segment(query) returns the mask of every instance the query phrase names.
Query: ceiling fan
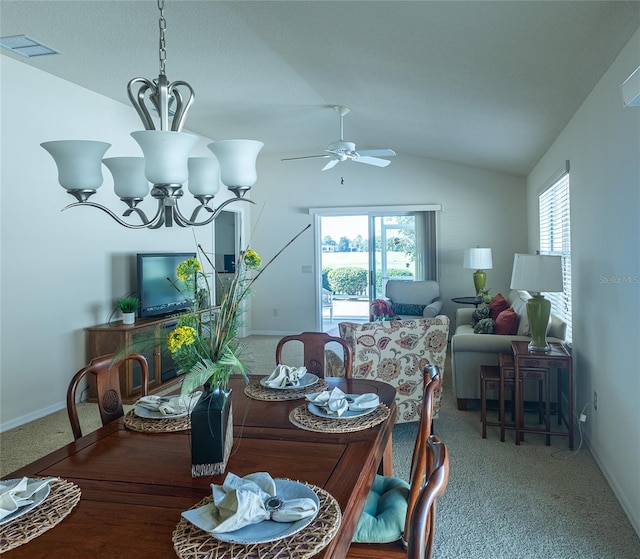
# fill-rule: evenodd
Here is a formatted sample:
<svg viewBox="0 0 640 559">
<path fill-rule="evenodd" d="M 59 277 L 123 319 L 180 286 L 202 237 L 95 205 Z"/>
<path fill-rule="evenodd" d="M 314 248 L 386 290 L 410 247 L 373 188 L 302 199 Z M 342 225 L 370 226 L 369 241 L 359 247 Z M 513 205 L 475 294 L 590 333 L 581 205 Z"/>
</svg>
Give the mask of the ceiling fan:
<svg viewBox="0 0 640 559">
<path fill-rule="evenodd" d="M 337 163 L 348 160 L 373 165 L 380 167 L 385 167 L 391 163 L 388 160 L 379 158 L 378 156 L 395 156 L 396 154 L 392 149 L 373 149 L 356 151 L 355 143 L 344 140 L 343 129 L 343 124 L 344 116 L 350 112 L 350 109 L 344 106 L 334 106 L 340 117 L 340 140 L 329 144 L 326 149 L 327 154 L 287 158 L 282 159 L 282 161 L 293 160 L 319 158 L 330 158 L 330 161 L 323 167 L 323 171 L 333 168 Z"/>
</svg>

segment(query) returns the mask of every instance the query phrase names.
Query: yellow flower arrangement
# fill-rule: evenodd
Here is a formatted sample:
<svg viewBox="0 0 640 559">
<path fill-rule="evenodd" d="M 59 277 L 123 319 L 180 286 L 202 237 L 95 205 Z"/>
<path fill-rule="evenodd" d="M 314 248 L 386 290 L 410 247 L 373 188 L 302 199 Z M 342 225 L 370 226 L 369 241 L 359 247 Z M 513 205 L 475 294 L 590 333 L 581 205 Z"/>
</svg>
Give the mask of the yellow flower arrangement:
<svg viewBox="0 0 640 559">
<path fill-rule="evenodd" d="M 176 272 L 178 279 L 184 282 L 192 280 L 200 272 L 202 272 L 202 267 L 200 263 L 197 258 L 189 258 L 178 265 Z"/>
<path fill-rule="evenodd" d="M 191 345 L 195 342 L 197 333 L 195 328 L 188 326 L 181 326 L 171 332 L 168 337 L 168 348 L 172 354 L 177 352 L 187 346 Z"/>
<path fill-rule="evenodd" d="M 238 373 L 247 378 L 246 368 L 241 358 L 243 349 L 237 337 L 244 309 L 243 302 L 249 294 L 253 284 L 282 251 L 286 248 L 311 226 L 307 226 L 278 252 L 266 265 L 262 267 L 262 259 L 256 251 L 248 248 L 240 254 L 232 280 L 226 289 L 219 283 L 219 287 L 223 290 L 220 306 L 209 310 L 202 308 L 202 297 L 192 296 L 192 310 L 180 318 L 175 329 L 167 336 L 168 347 L 179 370 L 184 372 L 182 387 L 182 395 L 189 394 L 201 386 L 226 388 L 231 374 Z M 193 258 L 185 261 L 178 265 L 177 276 L 185 285 L 187 291 L 203 284 L 209 289 L 207 278 L 199 261 Z M 207 261 L 213 272 L 213 277 L 217 278 L 214 265 L 201 246 L 198 246 L 200 253 Z M 248 271 L 258 271 L 254 276 L 249 275 Z"/>
</svg>

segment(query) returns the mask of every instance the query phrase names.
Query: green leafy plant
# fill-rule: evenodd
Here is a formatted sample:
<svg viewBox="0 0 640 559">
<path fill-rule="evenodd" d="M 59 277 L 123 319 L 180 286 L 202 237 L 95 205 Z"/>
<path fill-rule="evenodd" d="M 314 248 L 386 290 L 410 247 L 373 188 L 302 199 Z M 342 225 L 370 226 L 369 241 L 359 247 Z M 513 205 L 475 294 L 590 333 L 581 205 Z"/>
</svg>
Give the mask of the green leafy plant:
<svg viewBox="0 0 640 559">
<path fill-rule="evenodd" d="M 476 308 L 472 314 L 471 326 L 475 327 L 479 321 L 490 317 L 490 308 L 486 303 L 482 303 Z"/>
<path fill-rule="evenodd" d="M 493 334 L 495 330 L 495 322 L 490 318 L 484 318 L 479 320 L 474 327 L 474 333 L 479 334 Z"/>
<path fill-rule="evenodd" d="M 476 296 L 476 300 L 480 301 L 480 300 L 484 302 L 484 303 L 488 303 L 491 301 L 490 288 L 482 288 Z"/>
<path fill-rule="evenodd" d="M 135 297 L 126 297 L 117 301 L 116 305 L 119 310 L 123 313 L 131 313 L 136 311 L 140 305 L 140 300 Z"/>
</svg>

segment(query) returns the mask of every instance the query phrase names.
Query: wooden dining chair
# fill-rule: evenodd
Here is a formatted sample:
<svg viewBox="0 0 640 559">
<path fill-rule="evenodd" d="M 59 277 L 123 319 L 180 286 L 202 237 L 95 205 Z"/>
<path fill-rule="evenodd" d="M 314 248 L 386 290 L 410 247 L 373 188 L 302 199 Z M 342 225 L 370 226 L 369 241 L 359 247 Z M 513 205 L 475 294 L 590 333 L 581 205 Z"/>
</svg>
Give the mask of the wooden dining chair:
<svg viewBox="0 0 640 559">
<path fill-rule="evenodd" d="M 436 501 L 444 492 L 448 483 L 449 471 L 449 460 L 447 446 L 434 436 L 429 438 L 427 445 L 427 454 L 432 462 L 431 473 L 428 477 L 424 486 L 419 495 L 414 507 L 410 522 L 407 552 L 407 559 L 432 559 L 435 531 L 436 509 Z"/>
<path fill-rule="evenodd" d="M 331 376 L 344 376 L 351 379 L 353 364 L 353 354 L 350 346 L 343 338 L 332 336 L 325 332 L 304 332 L 300 334 L 285 336 L 278 343 L 276 349 L 276 364 L 290 364 L 283 362 L 283 351 L 285 344 L 301 343 L 303 347 L 303 364 L 309 373 L 313 373 L 320 377 Z M 337 343 L 342 347 L 343 353 L 342 358 L 326 345 Z"/>
<path fill-rule="evenodd" d="M 407 543 L 411 528 L 411 518 L 425 481 L 430 474 L 434 464 L 430 451 L 432 432 L 432 421 L 434 394 L 440 387 L 440 372 L 437 366 L 431 365 L 424 368 L 425 384 L 423 398 L 423 405 L 413 452 L 410 473 L 410 482 L 395 477 L 377 476 L 375 480 L 356 530 L 353 541 L 347 554 L 347 559 L 407 559 Z"/>
<path fill-rule="evenodd" d="M 121 364 L 128 360 L 133 360 L 139 363 L 141 374 L 141 396 L 146 396 L 148 392 L 149 375 L 147 361 L 145 357 L 139 354 L 130 354 L 114 361 L 115 354 L 110 354 L 93 358 L 91 362 L 76 373 L 71 380 L 67 392 L 67 409 L 72 430 L 75 439 L 83 437 L 76 406 L 76 393 L 79 383 L 87 375 L 92 373 L 95 377 L 95 385 L 97 401 L 102 423 L 104 425 L 124 415 L 120 386 L 119 369 Z"/>
</svg>

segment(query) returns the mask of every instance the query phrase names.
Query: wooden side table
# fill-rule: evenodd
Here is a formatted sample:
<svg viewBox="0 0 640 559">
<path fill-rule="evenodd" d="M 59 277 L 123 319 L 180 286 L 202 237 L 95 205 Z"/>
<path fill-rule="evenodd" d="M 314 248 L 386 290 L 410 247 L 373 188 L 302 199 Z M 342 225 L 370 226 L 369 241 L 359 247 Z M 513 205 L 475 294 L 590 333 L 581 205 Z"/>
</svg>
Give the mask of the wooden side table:
<svg viewBox="0 0 640 559">
<path fill-rule="evenodd" d="M 458 304 L 465 304 L 474 305 L 474 307 L 476 307 L 482 303 L 482 300 L 478 300 L 475 296 L 473 297 L 455 297 L 451 299 L 454 302 Z"/>
<path fill-rule="evenodd" d="M 516 381 L 514 390 L 515 394 L 516 419 L 515 424 L 515 444 L 519 446 L 522 433 L 534 433 L 547 435 L 547 445 L 551 436 L 567 436 L 569 440 L 569 449 L 573 451 L 573 391 L 572 358 L 562 344 L 555 342 L 551 342 L 549 352 L 533 352 L 528 349 L 528 341 L 511 341 L 514 357 L 515 377 Z M 525 428 L 523 421 L 523 403 L 522 384 L 525 370 L 532 369 L 545 369 L 547 373 L 546 384 L 546 419 L 544 428 Z M 552 430 L 550 422 L 550 391 L 551 373 L 553 369 L 557 370 L 557 401 L 558 424 L 562 424 L 563 419 L 562 408 L 561 371 L 565 371 L 567 375 L 567 399 L 568 405 L 566 423 L 568 432 Z"/>
</svg>

